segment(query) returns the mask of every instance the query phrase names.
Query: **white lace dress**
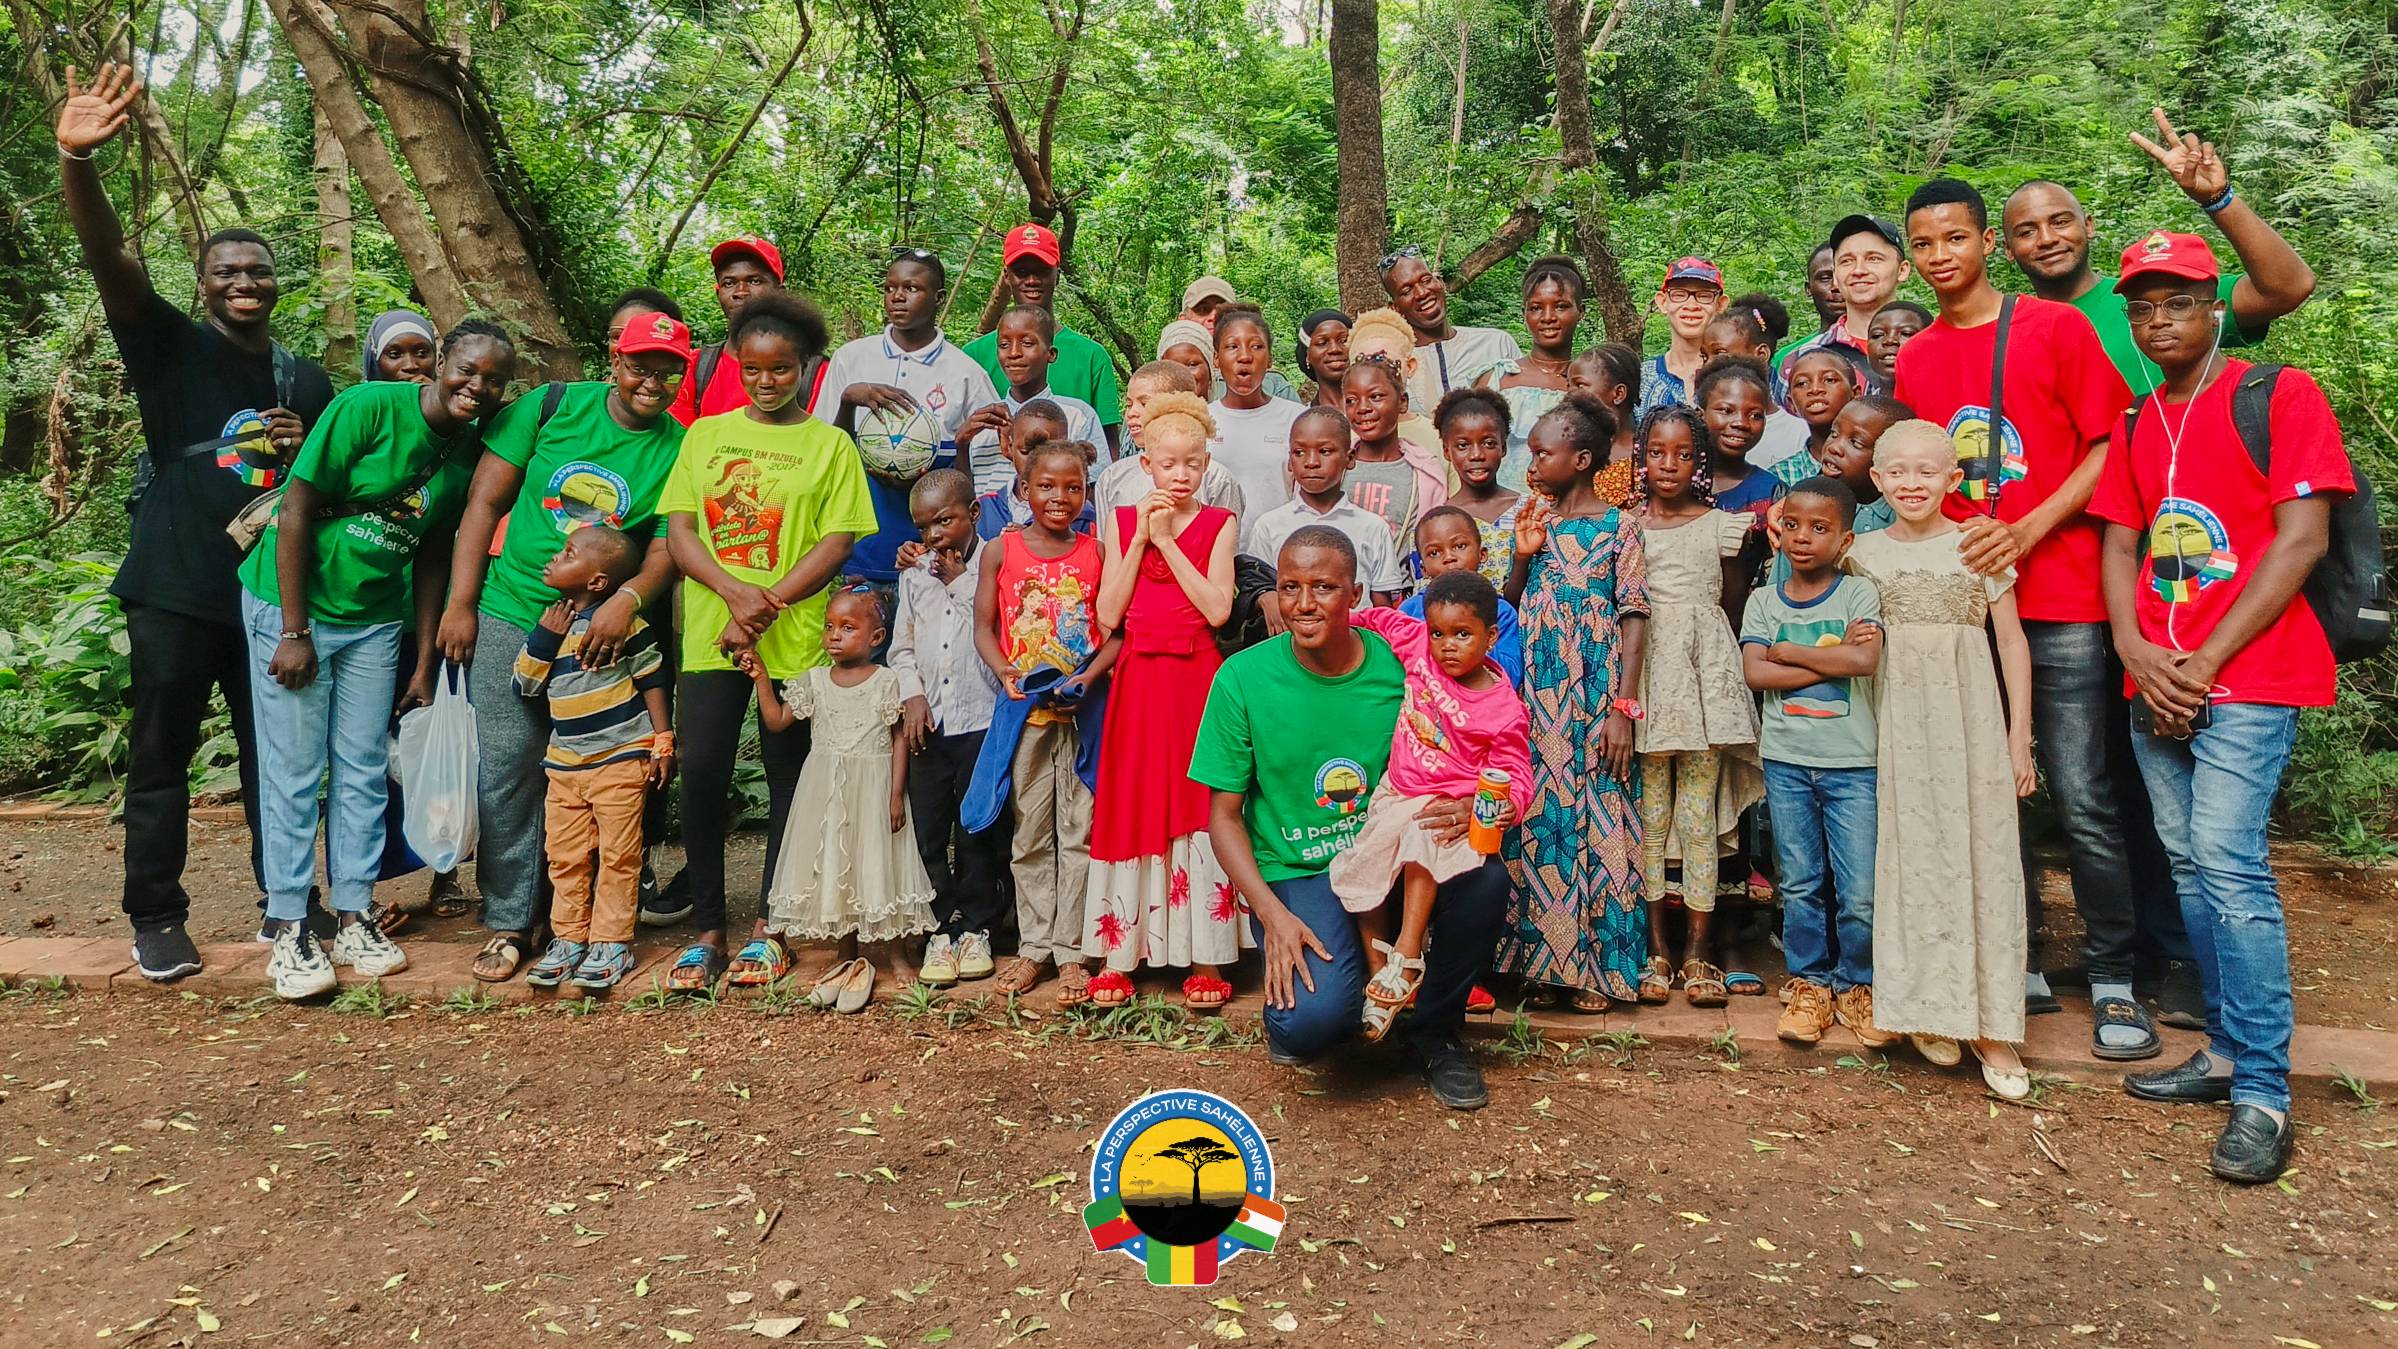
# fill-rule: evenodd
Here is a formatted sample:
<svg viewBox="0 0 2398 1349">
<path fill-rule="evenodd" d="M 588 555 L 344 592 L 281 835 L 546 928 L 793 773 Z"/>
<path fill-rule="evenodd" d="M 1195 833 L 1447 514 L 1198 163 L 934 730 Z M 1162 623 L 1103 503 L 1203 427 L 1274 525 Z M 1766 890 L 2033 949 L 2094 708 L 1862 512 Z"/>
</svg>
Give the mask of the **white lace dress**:
<svg viewBox="0 0 2398 1349">
<path fill-rule="evenodd" d="M 1960 531 L 1906 542 L 1879 531 L 1857 537 L 1847 567 L 1873 581 L 1880 595 L 1885 635 L 1881 669 L 1874 682 L 1878 731 L 1877 830 L 1874 924 L 1874 1022 L 1884 1030 L 2019 1042 L 2024 1038 L 2024 973 L 2028 944 L 2015 795 L 2003 707 L 1984 624 L 1990 603 L 2014 584 L 2014 574 L 1989 579 L 1969 572 L 1959 557 Z"/>
<path fill-rule="evenodd" d="M 892 739 L 901 711 L 898 677 L 883 666 L 854 688 L 835 684 L 830 667 L 817 667 L 782 685 L 782 696 L 794 715 L 812 722 L 810 751 L 798 781 L 767 902 L 767 930 L 774 935 L 805 940 L 828 940 L 855 934 L 861 941 L 882 941 L 932 931 L 937 924 L 930 905 L 935 893 L 917 848 L 911 821 L 895 832 L 889 826 Z"/>
</svg>

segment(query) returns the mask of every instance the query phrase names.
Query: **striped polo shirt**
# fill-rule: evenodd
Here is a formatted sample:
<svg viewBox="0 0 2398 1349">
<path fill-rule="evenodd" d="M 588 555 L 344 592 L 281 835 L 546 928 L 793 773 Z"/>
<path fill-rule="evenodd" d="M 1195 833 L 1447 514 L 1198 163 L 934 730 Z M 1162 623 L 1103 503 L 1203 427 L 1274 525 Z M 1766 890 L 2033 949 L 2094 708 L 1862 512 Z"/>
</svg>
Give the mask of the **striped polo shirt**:
<svg viewBox="0 0 2398 1349">
<path fill-rule="evenodd" d="M 648 755 L 652 730 L 644 698 L 645 690 L 666 687 L 667 678 L 655 631 L 636 617 L 621 653 L 613 663 L 593 670 L 584 666 L 578 656 L 596 604 L 576 614 L 563 636 L 539 625 L 532 629 L 514 667 L 516 691 L 528 698 L 547 698 L 553 728 L 543 765 L 549 769 L 578 770 Z"/>
</svg>

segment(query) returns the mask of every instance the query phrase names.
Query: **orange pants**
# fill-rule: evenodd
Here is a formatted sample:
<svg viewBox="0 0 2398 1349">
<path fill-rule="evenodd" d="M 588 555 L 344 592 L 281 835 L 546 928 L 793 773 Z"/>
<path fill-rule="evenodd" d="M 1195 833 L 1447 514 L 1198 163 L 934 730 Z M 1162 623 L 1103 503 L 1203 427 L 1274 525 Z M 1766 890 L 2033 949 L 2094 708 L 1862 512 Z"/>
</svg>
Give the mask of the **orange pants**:
<svg viewBox="0 0 2398 1349">
<path fill-rule="evenodd" d="M 643 810 L 647 789 L 648 760 L 645 756 L 578 770 L 547 769 L 549 785 L 545 802 L 545 844 L 553 892 L 551 923 L 555 937 L 574 942 L 631 942 L 635 929 L 643 848 Z M 593 875 L 593 853 L 597 853 L 597 870 Z"/>
</svg>

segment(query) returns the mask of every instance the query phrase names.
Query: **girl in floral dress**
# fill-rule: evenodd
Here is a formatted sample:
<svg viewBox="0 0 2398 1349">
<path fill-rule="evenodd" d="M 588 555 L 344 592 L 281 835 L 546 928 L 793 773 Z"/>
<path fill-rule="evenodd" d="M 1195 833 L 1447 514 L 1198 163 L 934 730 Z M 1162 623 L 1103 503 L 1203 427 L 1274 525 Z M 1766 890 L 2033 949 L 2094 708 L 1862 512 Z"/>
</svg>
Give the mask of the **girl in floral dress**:
<svg viewBox="0 0 2398 1349">
<path fill-rule="evenodd" d="M 1645 556 L 1638 521 L 1597 496 L 1594 479 L 1616 435 L 1613 414 L 1593 399 L 1571 396 L 1535 424 L 1529 438 L 1528 485 L 1536 496 L 1517 516 L 1514 563 L 1505 592 L 1520 607 L 1526 662 L 1524 691 L 1531 723 L 1532 805 L 1507 850 L 1516 893 L 1493 963 L 1531 986 L 1568 990 L 1576 1011 L 1604 1011 L 1610 1002 L 1633 1003 L 1646 950 L 1634 755 L 1649 608 Z"/>
<path fill-rule="evenodd" d="M 1147 404 L 1142 457 L 1156 488 L 1134 505 L 1117 509 L 1102 520 L 1105 561 L 1096 615 L 1101 628 L 1123 633 L 1103 731 L 1091 836 L 1083 952 L 1107 966 L 1089 987 L 1095 1005 L 1120 1005 L 1134 993 L 1129 972 L 1143 964 L 1194 969 L 1181 988 L 1187 1005 L 1199 1010 L 1222 1006 L 1232 991 L 1219 969 L 1235 960 L 1249 929 L 1234 888 L 1218 866 L 1206 829 L 1211 793 L 1186 773 L 1210 686 L 1221 661 L 1213 631 L 1230 616 L 1238 525 L 1230 511 L 1200 504 L 1195 495 L 1208 463 L 1213 424 L 1207 406 L 1191 395 L 1168 393 Z"/>
</svg>

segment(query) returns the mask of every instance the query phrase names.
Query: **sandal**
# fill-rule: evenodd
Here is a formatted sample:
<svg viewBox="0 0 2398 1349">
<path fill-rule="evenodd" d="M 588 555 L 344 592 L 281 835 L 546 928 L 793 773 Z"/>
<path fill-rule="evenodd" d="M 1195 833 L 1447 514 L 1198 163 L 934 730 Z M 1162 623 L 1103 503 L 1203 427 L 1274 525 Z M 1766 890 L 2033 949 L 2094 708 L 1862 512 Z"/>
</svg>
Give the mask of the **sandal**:
<svg viewBox="0 0 2398 1349">
<path fill-rule="evenodd" d="M 1385 955 L 1385 963 L 1364 989 L 1362 1036 L 1367 1043 L 1377 1043 L 1386 1036 L 1400 1013 L 1414 1005 L 1426 967 L 1424 959 L 1407 957 L 1397 952 L 1391 944 L 1377 939 L 1371 946 Z M 1185 985 L 1186 1001 L 1189 996 L 1189 983 L 1199 981 L 1202 976 L 1195 976 Z"/>
<path fill-rule="evenodd" d="M 513 933 L 499 933 L 490 938 L 475 957 L 470 972 L 476 980 L 488 983 L 504 982 L 516 974 L 526 958 L 526 937 Z"/>
<path fill-rule="evenodd" d="M 364 913 L 364 921 L 386 936 L 393 936 L 404 930 L 421 909 L 395 905 L 386 905 L 379 901 L 371 901 Z"/>
<path fill-rule="evenodd" d="M 1466 1011 L 1469 1015 L 1494 1013 L 1497 1006 L 1497 998 L 1479 982 L 1470 987 L 1466 1004 Z"/>
<path fill-rule="evenodd" d="M 1087 968 L 1079 963 L 1062 963 L 1057 967 L 1058 985 L 1055 994 L 1055 1003 L 1061 1009 L 1085 1005 L 1092 1001 L 1090 990 L 1094 982 Z"/>
<path fill-rule="evenodd" d="M 1724 1006 L 1729 999 L 1721 970 L 1707 961 L 1693 959 L 1682 966 L 1681 977 L 1689 1004 L 1694 1007 L 1717 1008 Z"/>
<path fill-rule="evenodd" d="M 1029 993 L 1040 981 L 1040 966 L 1036 961 L 1017 955 L 997 971 L 994 980 L 994 989 L 1004 996 L 1014 996 Z"/>
<path fill-rule="evenodd" d="M 1764 980 L 1754 973 L 1745 971 L 1729 971 L 1724 974 L 1724 982 L 1728 996 L 1763 996 L 1766 990 Z"/>
<path fill-rule="evenodd" d="M 1134 997 L 1136 990 L 1132 980 L 1124 972 L 1110 969 L 1088 978 L 1086 983 L 1087 999 L 1092 1005 L 1111 1008 L 1124 1005 Z M 1064 996 L 1066 977 L 1061 966 L 1061 997 Z"/>
<path fill-rule="evenodd" d="M 1574 1012 L 1584 1014 L 1602 1014 L 1610 1009 L 1611 1003 L 1607 994 L 1597 989 L 1575 989 L 1566 1005 Z"/>
<path fill-rule="evenodd" d="M 2093 1005 L 2094 1018 L 2091 1045 L 2091 1054 L 2100 1060 L 2127 1061 L 2152 1058 L 2161 1052 L 2161 1040 L 2147 1012 L 2135 1001 L 2113 997 L 2098 998 Z M 2108 1026 L 2125 1026 L 2140 1030 L 2143 1038 L 2124 1045 L 2110 1045 L 2101 1034 Z"/>
<path fill-rule="evenodd" d="M 1218 976 L 1195 974 L 1186 978 L 1180 987 L 1186 1008 L 1193 1011 L 1208 1011 L 1220 1008 L 1228 1002 L 1233 992 L 1232 985 Z"/>
<path fill-rule="evenodd" d="M 448 919 L 465 916 L 474 906 L 459 881 L 456 871 L 434 874 L 427 898 L 428 910 L 434 917 Z"/>
<path fill-rule="evenodd" d="M 1663 956 L 1652 956 L 1644 964 L 1638 991 L 1638 1000 L 1643 1004 L 1660 1005 L 1670 1002 L 1675 983 L 1671 963 Z"/>
<path fill-rule="evenodd" d="M 666 983 L 667 991 L 681 993 L 704 993 L 711 989 L 724 971 L 726 963 L 724 953 L 715 947 L 695 942 L 679 953 L 669 970 Z"/>
<path fill-rule="evenodd" d="M 763 987 L 785 976 L 790 968 L 789 956 L 779 941 L 771 937 L 757 937 L 744 944 L 728 966 L 726 980 L 727 987 Z"/>
</svg>

